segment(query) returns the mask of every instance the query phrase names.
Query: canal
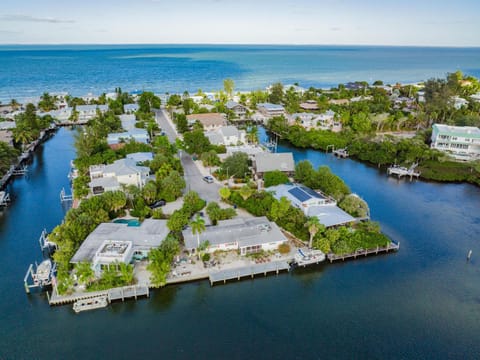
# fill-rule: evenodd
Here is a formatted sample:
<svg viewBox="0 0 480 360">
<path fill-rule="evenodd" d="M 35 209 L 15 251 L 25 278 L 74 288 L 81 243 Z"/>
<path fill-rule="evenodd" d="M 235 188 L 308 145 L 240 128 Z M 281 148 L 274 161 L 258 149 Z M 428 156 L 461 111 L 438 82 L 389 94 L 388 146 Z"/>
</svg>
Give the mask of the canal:
<svg viewBox="0 0 480 360">
<path fill-rule="evenodd" d="M 0 311 L 2 318 L 0 329 L 0 358 L 78 358 L 87 359 L 150 356 L 166 358 L 227 358 L 231 359 L 262 358 L 478 358 L 480 326 L 480 189 L 471 185 L 400 181 L 387 177 L 383 171 L 351 160 L 341 160 L 317 151 L 292 149 L 286 144 L 279 144 L 279 151 L 293 151 L 296 161 L 308 159 L 316 166 L 325 164 L 345 180 L 352 190 L 369 202 L 373 220 L 379 221 L 386 234 L 402 244 L 399 253 L 334 264 L 325 264 L 309 269 L 300 269 L 288 274 L 238 282 L 211 288 L 207 281 L 168 287 L 153 292 L 150 299 L 114 304 L 108 308 L 76 315 L 70 306 L 49 308 L 44 294 L 25 295 L 22 281 L 29 262 L 41 259 L 37 238 L 44 227 L 50 230 L 62 220 L 65 210 L 59 202 L 59 193 L 62 187 L 68 188 L 69 161 L 74 157 L 73 130 L 62 129 L 35 153 L 28 177 L 16 179 L 8 188 L 13 196 L 13 204 L 0 215 Z M 468 249 L 473 249 L 472 261 L 466 263 Z"/>
</svg>

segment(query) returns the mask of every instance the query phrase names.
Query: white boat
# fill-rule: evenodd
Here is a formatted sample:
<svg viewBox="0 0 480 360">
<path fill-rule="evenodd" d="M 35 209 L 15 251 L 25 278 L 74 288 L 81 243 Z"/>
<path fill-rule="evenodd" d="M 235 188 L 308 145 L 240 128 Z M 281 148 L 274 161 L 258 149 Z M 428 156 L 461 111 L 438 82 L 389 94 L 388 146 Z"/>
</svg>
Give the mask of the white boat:
<svg viewBox="0 0 480 360">
<path fill-rule="evenodd" d="M 37 266 L 35 277 L 37 281 L 41 283 L 45 283 L 49 282 L 50 279 L 50 275 L 52 267 L 52 263 L 50 259 L 46 259 L 48 260 L 45 260 Z"/>
<path fill-rule="evenodd" d="M 98 296 L 93 298 L 78 300 L 74 303 L 73 308 L 73 310 L 77 313 L 78 313 L 82 311 L 91 310 L 101 308 L 108 306 L 108 300 L 106 295 L 102 296 Z"/>
</svg>

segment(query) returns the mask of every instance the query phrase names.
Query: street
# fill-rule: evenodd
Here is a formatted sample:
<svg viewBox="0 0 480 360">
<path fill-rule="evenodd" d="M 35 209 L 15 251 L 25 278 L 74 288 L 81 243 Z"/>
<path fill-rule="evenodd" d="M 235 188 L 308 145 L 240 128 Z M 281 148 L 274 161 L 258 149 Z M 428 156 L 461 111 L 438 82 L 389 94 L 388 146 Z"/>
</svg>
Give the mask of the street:
<svg viewBox="0 0 480 360">
<path fill-rule="evenodd" d="M 203 173 L 201 172 L 199 168 L 192 159 L 191 155 L 190 155 L 183 150 L 179 150 L 178 154 L 184 169 L 184 176 L 186 183 L 186 191 L 192 190 L 198 193 L 200 197 L 208 202 L 214 201 L 218 202 L 220 198 L 218 191 L 222 186 L 216 182 L 208 183 L 203 180 L 203 176 L 208 175 L 208 171 L 202 167 Z M 168 115 L 164 109 L 155 110 L 155 114 L 156 122 L 165 133 L 171 142 L 174 143 L 178 135 L 177 134 L 173 124 L 169 119 Z"/>
</svg>

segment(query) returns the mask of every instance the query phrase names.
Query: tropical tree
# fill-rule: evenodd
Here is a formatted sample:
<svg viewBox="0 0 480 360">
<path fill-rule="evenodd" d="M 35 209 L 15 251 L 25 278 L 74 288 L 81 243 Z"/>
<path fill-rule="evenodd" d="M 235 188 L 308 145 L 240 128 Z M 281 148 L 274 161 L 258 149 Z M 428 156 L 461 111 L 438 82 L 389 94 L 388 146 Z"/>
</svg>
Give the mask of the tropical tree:
<svg viewBox="0 0 480 360">
<path fill-rule="evenodd" d="M 145 184 L 145 185 L 142 190 L 142 195 L 146 203 L 149 204 L 153 202 L 156 198 L 157 194 L 157 186 L 154 181 L 150 181 Z"/>
<path fill-rule="evenodd" d="M 309 242 L 309 248 L 312 248 L 313 240 L 315 236 L 320 230 L 324 230 L 324 225 L 322 225 L 317 217 L 309 217 L 305 225 L 308 229 L 310 235 Z"/>
<path fill-rule="evenodd" d="M 258 130 L 257 126 L 253 125 L 247 129 L 247 141 L 253 144 L 257 144 L 259 140 L 258 134 Z"/>
<path fill-rule="evenodd" d="M 119 270 L 120 280 L 121 280 L 123 284 L 129 285 L 133 283 L 134 281 L 134 270 L 133 265 L 124 263 L 120 263 Z"/>
<path fill-rule="evenodd" d="M 192 229 L 192 234 L 196 234 L 197 236 L 197 248 L 201 247 L 200 246 L 200 235 L 206 228 L 204 219 L 198 215 L 197 216 L 197 217 L 189 223 Z"/>
<path fill-rule="evenodd" d="M 75 269 L 79 282 L 87 286 L 95 279 L 95 275 L 90 263 L 88 262 L 80 262 L 75 265 Z"/>
<path fill-rule="evenodd" d="M 56 108 L 55 104 L 56 98 L 55 96 L 51 96 L 48 92 L 44 92 L 42 95 L 38 104 L 38 107 L 42 110 L 46 112 L 53 110 Z"/>
<path fill-rule="evenodd" d="M 20 105 L 16 99 L 11 99 L 10 104 L 10 105 L 14 111 L 18 109 L 20 106 Z"/>
<path fill-rule="evenodd" d="M 255 191 L 250 186 L 246 185 L 244 185 L 239 189 L 239 193 L 243 199 L 243 200 L 247 200 Z"/>
<path fill-rule="evenodd" d="M 223 201 L 224 201 L 228 200 L 231 194 L 231 192 L 229 188 L 228 187 L 224 187 L 219 189 L 219 194 Z"/>
<path fill-rule="evenodd" d="M 228 78 L 223 80 L 224 89 L 230 99 L 232 97 L 235 85 L 233 79 Z"/>
<path fill-rule="evenodd" d="M 138 102 L 139 106 L 139 110 L 138 111 L 142 113 L 148 113 L 152 112 L 152 109 L 156 108 L 160 108 L 161 102 L 160 98 L 156 96 L 153 92 L 150 92 L 146 91 L 148 92 L 143 92 L 140 96 Z"/>
</svg>

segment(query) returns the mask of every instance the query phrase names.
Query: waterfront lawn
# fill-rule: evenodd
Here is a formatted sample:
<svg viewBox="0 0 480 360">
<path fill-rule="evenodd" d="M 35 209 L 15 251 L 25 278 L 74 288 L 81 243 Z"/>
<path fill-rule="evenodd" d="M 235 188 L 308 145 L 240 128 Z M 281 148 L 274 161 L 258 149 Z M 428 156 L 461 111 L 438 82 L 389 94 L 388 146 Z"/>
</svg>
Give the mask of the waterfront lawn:
<svg viewBox="0 0 480 360">
<path fill-rule="evenodd" d="M 442 162 L 434 161 L 427 161 L 418 168 L 421 172 L 421 176 L 427 179 L 439 181 L 465 181 L 479 185 L 480 185 L 480 163 L 464 163 L 449 161 Z"/>
<path fill-rule="evenodd" d="M 352 253 L 360 249 L 373 249 L 377 247 L 387 246 L 391 242 L 389 238 L 380 232 L 380 227 L 377 223 L 369 221 L 355 225 L 354 227 L 347 227 L 331 228 L 321 232 L 317 233 L 314 239 L 313 247 L 322 251 L 325 253 L 333 253 L 337 255 L 340 255 Z"/>
</svg>

